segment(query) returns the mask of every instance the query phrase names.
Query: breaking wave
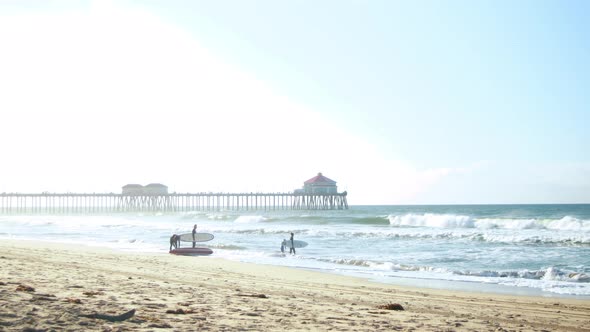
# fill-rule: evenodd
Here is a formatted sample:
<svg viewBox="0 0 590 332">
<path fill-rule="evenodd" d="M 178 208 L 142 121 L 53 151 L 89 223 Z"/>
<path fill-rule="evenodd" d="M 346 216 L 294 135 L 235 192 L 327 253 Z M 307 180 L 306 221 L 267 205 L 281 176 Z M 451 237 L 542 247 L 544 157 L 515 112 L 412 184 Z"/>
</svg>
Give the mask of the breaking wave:
<svg viewBox="0 0 590 332">
<path fill-rule="evenodd" d="M 446 228 L 473 228 L 475 224 L 473 219 L 468 216 L 445 214 L 425 214 L 421 215 L 417 214 L 408 214 L 400 216 L 389 216 L 390 225 L 400 227 L 423 227 Z"/>
<path fill-rule="evenodd" d="M 235 223 L 240 223 L 244 224 L 255 223 L 263 222 L 268 220 L 268 218 L 261 216 L 239 216 L 235 221 Z"/>
<path fill-rule="evenodd" d="M 396 227 L 419 227 L 442 228 L 466 228 L 489 229 L 542 229 L 576 231 L 590 232 L 590 220 L 581 220 L 570 216 L 566 216 L 560 219 L 521 219 L 499 218 L 475 218 L 463 215 L 445 214 L 435 214 L 428 213 L 424 214 L 388 215 L 390 225 Z"/>
</svg>

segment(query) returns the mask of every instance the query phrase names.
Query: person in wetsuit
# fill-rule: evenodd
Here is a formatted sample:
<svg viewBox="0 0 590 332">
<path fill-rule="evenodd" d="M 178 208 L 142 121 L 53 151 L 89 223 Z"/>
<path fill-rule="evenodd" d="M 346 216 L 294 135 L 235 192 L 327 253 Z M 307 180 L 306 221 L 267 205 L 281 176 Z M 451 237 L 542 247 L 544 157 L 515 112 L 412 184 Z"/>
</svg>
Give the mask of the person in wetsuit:
<svg viewBox="0 0 590 332">
<path fill-rule="evenodd" d="M 296 254 L 295 248 L 294 245 L 294 233 L 291 233 L 289 244 L 290 246 L 290 254 Z"/>
</svg>

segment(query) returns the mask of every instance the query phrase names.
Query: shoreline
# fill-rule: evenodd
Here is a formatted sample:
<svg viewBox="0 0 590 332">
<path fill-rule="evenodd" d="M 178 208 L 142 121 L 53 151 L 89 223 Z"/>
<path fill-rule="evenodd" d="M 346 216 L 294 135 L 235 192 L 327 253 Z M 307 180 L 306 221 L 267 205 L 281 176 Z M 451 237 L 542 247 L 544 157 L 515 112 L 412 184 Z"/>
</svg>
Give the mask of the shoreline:
<svg viewBox="0 0 590 332">
<path fill-rule="evenodd" d="M 449 291 L 469 292 L 494 295 L 494 294 L 511 296 L 540 297 L 550 299 L 572 299 L 577 300 L 590 301 L 590 295 L 580 295 L 566 294 L 551 292 L 540 289 L 527 286 L 521 286 L 505 285 L 497 283 L 489 283 L 474 281 L 450 280 L 421 278 L 399 277 L 389 277 L 385 278 L 371 278 L 368 280 L 401 286 L 405 286 L 423 289 L 437 289 Z"/>
<path fill-rule="evenodd" d="M 219 257 L 215 256 L 215 248 L 213 248 L 214 254 L 208 258 L 220 259 L 247 264 L 260 265 L 271 267 L 283 267 L 293 269 L 311 271 L 328 274 L 362 279 L 371 282 L 382 284 L 420 289 L 466 292 L 515 296 L 522 296 L 552 298 L 557 299 L 561 298 L 568 299 L 586 300 L 590 301 L 590 295 L 582 295 L 566 294 L 546 291 L 541 289 L 524 286 L 502 285 L 504 284 L 461 280 L 451 280 L 431 278 L 426 278 L 399 276 L 383 276 L 365 275 L 361 272 L 349 271 L 340 271 L 327 269 L 293 265 L 285 265 L 237 260 L 225 257 Z M 81 248 L 95 248 L 98 250 L 104 249 L 122 253 L 163 255 L 167 256 L 169 252 L 163 251 L 139 251 L 135 249 L 128 249 L 116 247 L 111 247 L 99 244 L 81 244 L 74 242 L 70 242 L 47 240 L 36 241 L 29 238 L 27 239 L 2 239 L 2 241 L 41 243 L 70 247 Z"/>
<path fill-rule="evenodd" d="M 379 277 L 364 275 L 362 273 L 346 272 L 337 272 L 319 268 L 313 268 L 294 266 L 283 266 L 290 268 L 349 277 L 362 279 L 371 282 L 380 284 L 426 290 L 440 290 L 444 291 L 455 292 L 497 295 L 504 295 L 518 297 L 522 296 L 527 297 L 538 297 L 550 299 L 571 299 L 585 301 L 590 301 L 590 296 L 586 295 L 578 295 L 554 293 L 526 286 L 519 287 L 494 283 L 487 283 L 472 281 L 450 280 L 396 276 L 383 276 Z M 245 264 L 257 264 L 255 263 L 245 262 Z M 268 266 L 282 266 L 280 265 L 274 265 L 268 264 Z"/>
<path fill-rule="evenodd" d="M 213 257 L 188 257 L 154 253 L 121 252 L 106 248 L 77 246 L 48 242 L 3 240 L 0 245 L 0 324 L 9 331 L 27 328 L 69 330 L 102 330 L 116 327 L 121 330 L 150 331 L 159 328 L 172 328 L 176 330 L 336 330 L 340 331 L 365 330 L 457 330 L 495 330 L 499 328 L 521 331 L 535 331 L 546 329 L 557 331 L 590 331 L 590 300 L 538 297 L 420 288 L 377 282 L 349 276 L 277 266 L 237 262 Z M 120 322 L 111 322 L 99 317 L 119 315 L 133 309 L 135 316 Z M 400 311 L 379 308 L 390 304 L 400 304 L 404 310 Z M 18 286 L 32 287 L 34 291 L 17 291 Z"/>
</svg>

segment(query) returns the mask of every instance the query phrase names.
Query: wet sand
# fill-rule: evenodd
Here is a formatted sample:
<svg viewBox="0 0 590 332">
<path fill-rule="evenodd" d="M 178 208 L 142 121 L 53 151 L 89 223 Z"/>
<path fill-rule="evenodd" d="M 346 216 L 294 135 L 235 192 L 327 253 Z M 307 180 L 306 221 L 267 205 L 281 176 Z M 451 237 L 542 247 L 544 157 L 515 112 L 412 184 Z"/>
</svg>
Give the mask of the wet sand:
<svg viewBox="0 0 590 332">
<path fill-rule="evenodd" d="M 180 331 L 199 330 L 222 331 L 368 331 L 385 330 L 408 331 L 590 331 L 590 301 L 573 299 L 515 296 L 415 288 L 376 283 L 357 278 L 281 267 L 233 262 L 213 257 L 186 257 L 163 254 L 143 254 L 112 251 L 108 249 L 36 242 L 1 240 L 0 245 L 0 331 L 152 331 L 163 330 Z"/>
</svg>

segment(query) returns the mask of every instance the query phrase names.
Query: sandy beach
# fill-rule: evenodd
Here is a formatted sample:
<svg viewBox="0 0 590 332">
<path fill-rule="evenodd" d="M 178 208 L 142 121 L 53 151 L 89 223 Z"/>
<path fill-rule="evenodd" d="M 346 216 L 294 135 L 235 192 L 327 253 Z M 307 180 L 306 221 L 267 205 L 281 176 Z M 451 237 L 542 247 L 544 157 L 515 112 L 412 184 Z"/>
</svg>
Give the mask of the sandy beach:
<svg viewBox="0 0 590 332">
<path fill-rule="evenodd" d="M 0 245 L 0 331 L 152 331 L 160 329 L 179 331 L 199 330 L 222 331 L 250 330 L 257 331 L 291 330 L 296 331 L 365 331 L 388 330 L 411 331 L 590 331 L 590 301 L 558 298 L 530 297 L 411 288 L 371 282 L 362 279 L 281 267 L 241 263 L 210 257 L 184 257 L 165 254 L 143 254 L 112 251 L 108 249 L 57 244 L 3 240 Z"/>
</svg>

